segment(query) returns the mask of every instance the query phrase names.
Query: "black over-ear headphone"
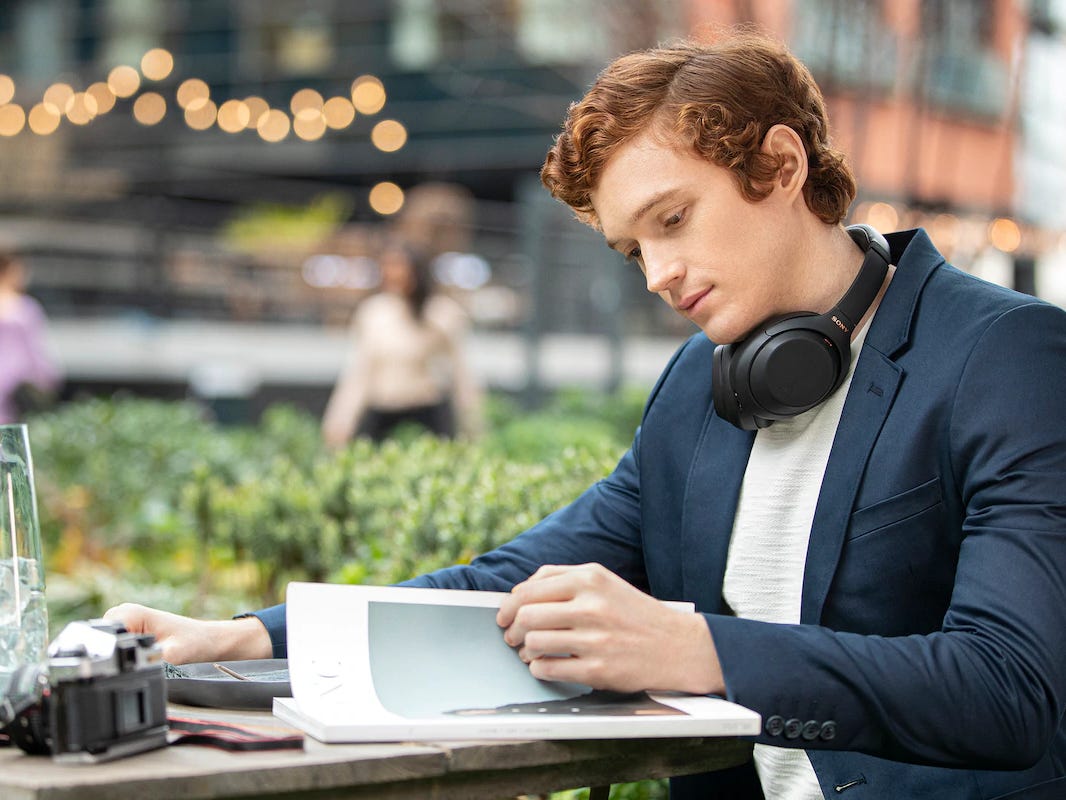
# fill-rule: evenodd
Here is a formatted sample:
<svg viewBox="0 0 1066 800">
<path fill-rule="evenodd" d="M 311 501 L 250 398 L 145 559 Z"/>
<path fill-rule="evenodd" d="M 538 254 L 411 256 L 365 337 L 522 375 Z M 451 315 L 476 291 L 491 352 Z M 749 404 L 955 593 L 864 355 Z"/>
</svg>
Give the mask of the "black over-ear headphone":
<svg viewBox="0 0 1066 800">
<path fill-rule="evenodd" d="M 851 358 L 850 342 L 854 328 L 875 299 L 885 278 L 890 261 L 889 247 L 886 239 L 869 225 L 854 225 L 847 228 L 849 235 L 866 254 L 858 274 L 843 298 L 828 313 L 798 312 L 766 320 L 742 341 L 716 347 L 713 356 L 713 404 L 718 415 L 739 428 L 751 430 L 767 427 L 777 420 L 790 418 L 809 410 L 829 397 L 842 383 L 849 370 Z"/>
</svg>

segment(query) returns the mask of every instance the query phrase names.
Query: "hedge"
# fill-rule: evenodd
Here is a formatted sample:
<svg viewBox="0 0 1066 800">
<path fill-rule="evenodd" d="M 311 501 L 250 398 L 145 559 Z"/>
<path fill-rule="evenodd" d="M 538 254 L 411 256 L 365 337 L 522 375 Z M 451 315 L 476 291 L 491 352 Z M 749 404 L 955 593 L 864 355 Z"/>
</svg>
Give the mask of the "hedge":
<svg viewBox="0 0 1066 800">
<path fill-rule="evenodd" d="M 176 611 L 199 615 L 278 602 L 289 579 L 388 584 L 439 567 L 462 562 L 505 541 L 569 501 L 614 467 L 639 419 L 640 403 L 635 392 L 609 402 L 570 392 L 541 413 L 525 414 L 499 397 L 492 404 L 489 433 L 478 440 L 443 440 L 411 430 L 379 446 L 360 439 L 336 453 L 321 447 L 317 419 L 286 405 L 270 408 L 256 426 L 228 427 L 212 422 L 196 404 L 128 398 L 78 401 L 30 419 L 43 538 L 48 559 L 50 600 L 54 596 L 53 620 L 83 616 L 95 605 L 146 596 Z"/>
</svg>

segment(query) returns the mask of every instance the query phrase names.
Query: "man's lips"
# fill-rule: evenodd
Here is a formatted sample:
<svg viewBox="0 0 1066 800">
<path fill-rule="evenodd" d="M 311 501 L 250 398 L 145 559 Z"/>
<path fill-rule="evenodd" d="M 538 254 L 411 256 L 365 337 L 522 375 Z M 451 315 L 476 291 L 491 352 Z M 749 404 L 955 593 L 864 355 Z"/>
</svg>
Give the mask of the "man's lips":
<svg viewBox="0 0 1066 800">
<path fill-rule="evenodd" d="M 687 312 L 693 309 L 696 304 L 712 290 L 708 288 L 689 295 L 682 299 L 677 305 L 677 309 L 682 312 Z"/>
</svg>

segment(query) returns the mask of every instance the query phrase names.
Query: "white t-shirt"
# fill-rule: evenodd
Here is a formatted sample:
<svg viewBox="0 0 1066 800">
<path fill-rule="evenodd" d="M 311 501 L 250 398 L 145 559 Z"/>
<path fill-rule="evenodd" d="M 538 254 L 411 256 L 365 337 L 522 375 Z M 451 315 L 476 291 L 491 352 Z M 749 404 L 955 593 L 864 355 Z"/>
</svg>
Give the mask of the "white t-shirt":
<svg viewBox="0 0 1066 800">
<path fill-rule="evenodd" d="M 853 372 L 868 324 L 853 339 L 851 370 L 838 390 L 819 406 L 792 419 L 779 421 L 757 433 L 743 480 L 728 554 L 722 596 L 738 617 L 776 623 L 799 623 L 805 562 L 812 523 L 824 473 Z M 754 748 L 755 765 L 767 800 L 820 800 L 824 798 L 805 750 L 756 744 Z"/>
</svg>

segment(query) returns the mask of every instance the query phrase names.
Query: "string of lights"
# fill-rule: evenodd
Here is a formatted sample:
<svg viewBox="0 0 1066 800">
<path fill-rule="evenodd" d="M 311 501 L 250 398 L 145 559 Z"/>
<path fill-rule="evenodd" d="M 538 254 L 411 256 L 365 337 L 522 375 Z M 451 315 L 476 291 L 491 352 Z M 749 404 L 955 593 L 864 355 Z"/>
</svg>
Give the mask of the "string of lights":
<svg viewBox="0 0 1066 800">
<path fill-rule="evenodd" d="M 203 80 L 193 76 L 179 82 L 169 100 L 162 87 L 153 86 L 172 77 L 175 67 L 175 57 L 164 48 L 152 48 L 143 54 L 138 68 L 125 64 L 113 67 L 105 78 L 79 90 L 64 82 L 53 82 L 32 105 L 16 102 L 18 87 L 12 77 L 0 73 L 0 136 L 9 138 L 26 133 L 43 137 L 55 133 L 63 123 L 83 127 L 118 108 L 127 108 L 134 122 L 147 127 L 161 123 L 175 108 L 180 110 L 185 124 L 195 132 L 217 128 L 231 136 L 254 131 L 264 143 L 279 143 L 291 135 L 307 143 L 319 140 L 329 132 L 348 129 L 360 115 L 367 117 L 379 114 L 386 106 L 387 94 L 382 81 L 373 75 L 360 75 L 351 82 L 349 94 L 326 97 L 313 88 L 301 88 L 292 95 L 286 108 L 273 107 L 260 96 L 224 99 L 213 97 L 211 87 Z M 399 151 L 407 143 L 407 128 L 398 120 L 385 118 L 376 122 L 370 130 L 370 143 L 383 153 Z M 397 213 L 404 203 L 404 192 L 397 184 L 388 181 L 376 184 L 369 192 L 370 207 L 382 216 Z"/>
</svg>

